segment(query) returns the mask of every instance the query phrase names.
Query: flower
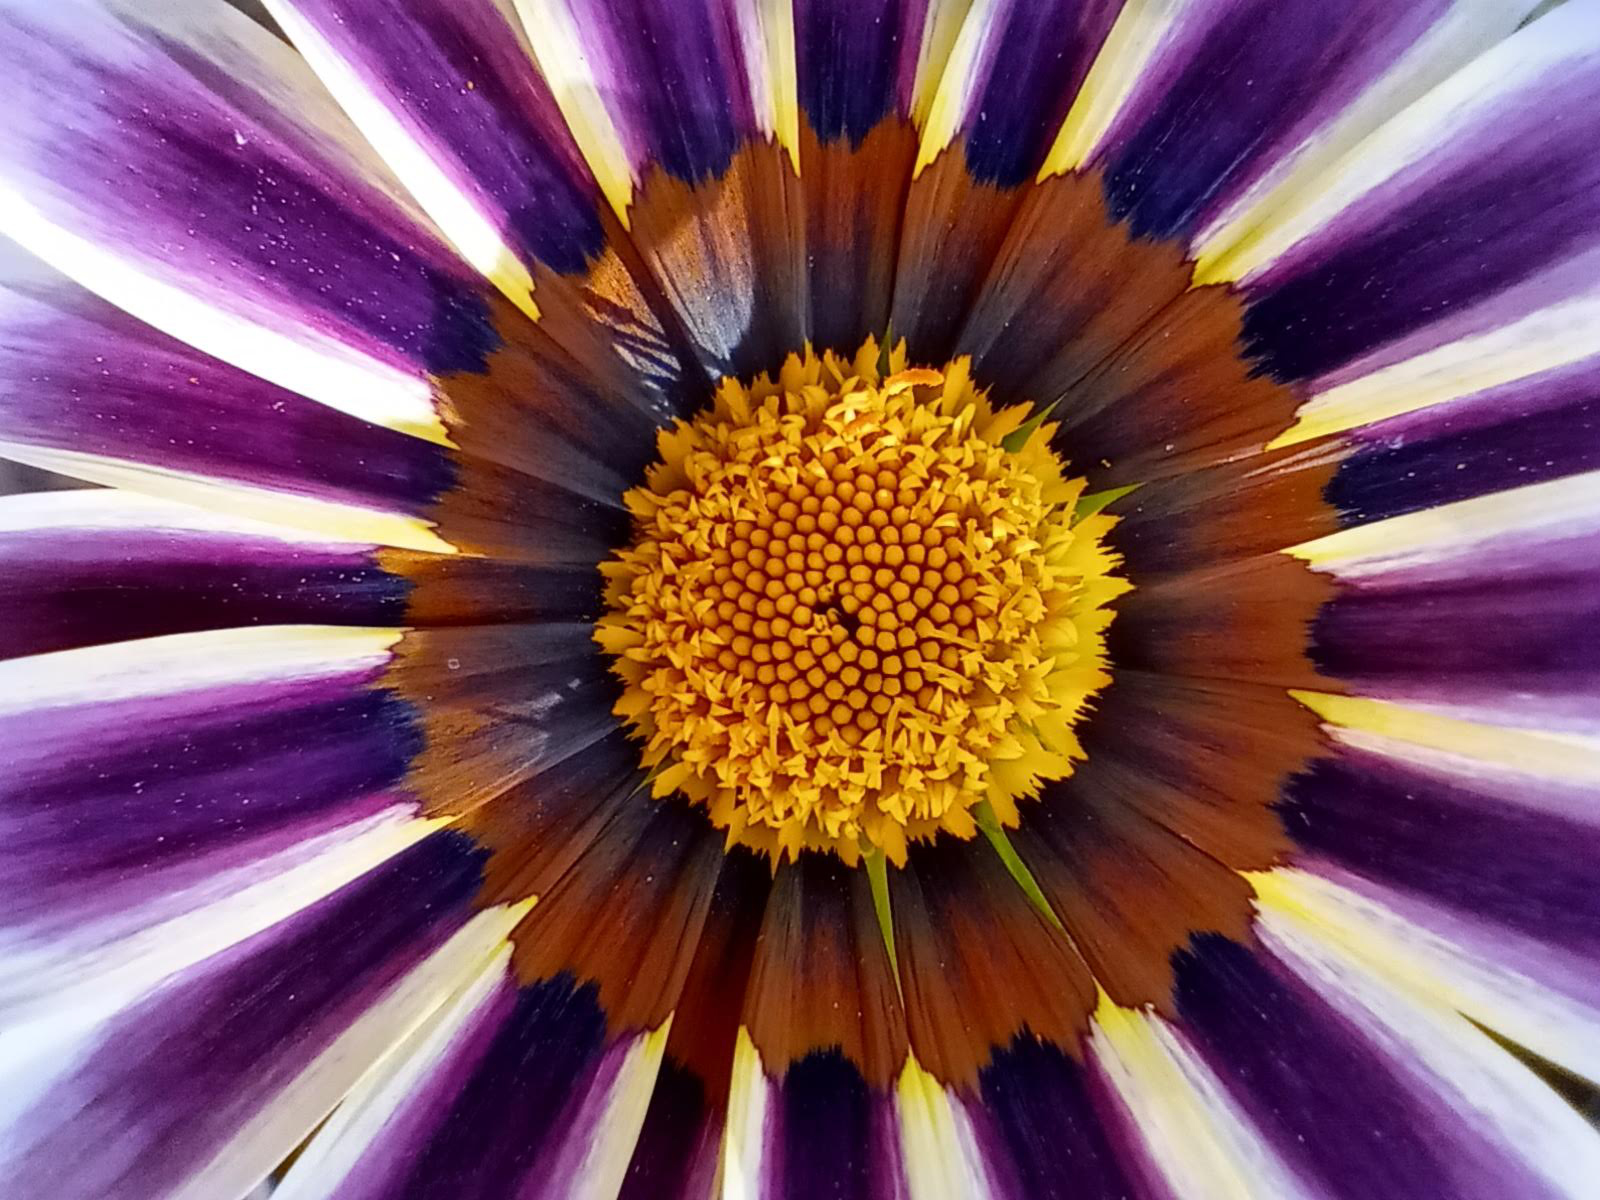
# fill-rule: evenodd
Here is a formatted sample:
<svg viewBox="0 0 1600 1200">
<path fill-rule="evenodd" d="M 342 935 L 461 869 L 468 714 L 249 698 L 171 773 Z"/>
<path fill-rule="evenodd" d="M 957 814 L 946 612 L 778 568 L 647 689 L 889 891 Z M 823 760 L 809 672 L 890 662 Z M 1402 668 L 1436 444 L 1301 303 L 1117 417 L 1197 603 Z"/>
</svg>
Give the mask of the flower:
<svg viewBox="0 0 1600 1200">
<path fill-rule="evenodd" d="M 1546 1079 L 1600 1079 L 1600 849 L 1594 709 L 1600 510 L 1595 274 L 1600 234 L 1600 3 L 1574 0 L 1532 20 L 1532 0 L 266 0 L 287 41 L 213 0 L 0 1 L 0 227 L 60 274 L 0 291 L 0 454 L 108 487 L 0 499 L 0 1030 L 3 1192 L 20 1200 L 227 1200 L 278 1174 L 281 1197 L 1381 1197 L 1593 1196 L 1600 1136 Z"/>
</svg>

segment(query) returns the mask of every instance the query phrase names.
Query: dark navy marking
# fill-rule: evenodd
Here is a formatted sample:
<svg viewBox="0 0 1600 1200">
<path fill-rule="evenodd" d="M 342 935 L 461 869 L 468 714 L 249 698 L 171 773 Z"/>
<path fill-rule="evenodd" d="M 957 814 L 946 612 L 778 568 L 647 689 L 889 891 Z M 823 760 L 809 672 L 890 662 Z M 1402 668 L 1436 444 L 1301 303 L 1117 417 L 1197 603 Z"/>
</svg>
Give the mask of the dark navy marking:
<svg viewBox="0 0 1600 1200">
<path fill-rule="evenodd" d="M 795 12 L 800 105 L 820 140 L 825 143 L 845 138 L 857 149 L 869 133 L 893 110 L 896 100 L 897 74 L 904 50 L 900 37 L 912 0 L 798 0 Z"/>
<path fill-rule="evenodd" d="M 1105 1115 L 1094 1106 L 1083 1067 L 1058 1047 L 1024 1032 L 997 1053 L 980 1074 L 980 1091 L 987 1111 L 983 1134 L 996 1142 L 991 1152 L 999 1164 L 1010 1164 L 1017 1194 L 1044 1200 L 1127 1200 L 1136 1193 L 1107 1136 Z"/>
</svg>

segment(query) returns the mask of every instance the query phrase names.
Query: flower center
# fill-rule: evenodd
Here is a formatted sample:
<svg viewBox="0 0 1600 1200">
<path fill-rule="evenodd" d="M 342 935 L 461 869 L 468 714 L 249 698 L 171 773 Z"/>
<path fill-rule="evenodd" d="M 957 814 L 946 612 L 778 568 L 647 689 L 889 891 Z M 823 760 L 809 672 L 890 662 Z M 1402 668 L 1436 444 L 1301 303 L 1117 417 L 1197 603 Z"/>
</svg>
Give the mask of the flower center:
<svg viewBox="0 0 1600 1200">
<path fill-rule="evenodd" d="M 1004 824 L 1016 823 L 1016 799 L 1069 772 L 1080 752 L 1071 730 L 1090 695 L 1108 681 L 1102 648 L 1108 601 L 1126 588 L 1102 539 L 1112 519 L 1075 517 L 1083 481 L 1065 479 L 1048 445 L 1052 427 L 1028 422 L 1027 408 L 992 409 L 970 382 L 965 359 L 941 369 L 905 368 L 903 346 L 883 371 L 871 340 L 853 359 L 792 355 L 776 380 L 722 381 L 709 411 L 660 435 L 661 461 L 625 499 L 636 520 L 635 542 L 606 565 L 608 612 L 595 631 L 626 687 L 616 709 L 642 737 L 657 796 L 679 790 L 703 805 L 730 837 L 775 855 L 827 848 L 853 863 L 865 847 L 903 863 L 908 838 L 973 834 L 985 802 Z"/>
</svg>

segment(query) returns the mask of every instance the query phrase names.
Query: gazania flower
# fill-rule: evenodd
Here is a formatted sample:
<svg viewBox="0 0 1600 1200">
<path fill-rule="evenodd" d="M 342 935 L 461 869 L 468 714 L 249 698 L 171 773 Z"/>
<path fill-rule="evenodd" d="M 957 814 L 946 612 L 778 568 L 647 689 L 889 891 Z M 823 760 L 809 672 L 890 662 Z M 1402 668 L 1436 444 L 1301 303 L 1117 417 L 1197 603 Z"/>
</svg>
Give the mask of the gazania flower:
<svg viewBox="0 0 1600 1200">
<path fill-rule="evenodd" d="M 280 1197 L 888 1197 L 1471 1198 L 1596 1195 L 1600 1137 L 1552 1086 L 1600 1078 L 1600 731 L 1595 714 L 1600 542 L 1600 4 L 1576 0 L 1530 22 L 1527 0 L 267 0 L 287 41 L 212 0 L 5 0 L 0 10 L 0 226 L 61 276 L 0 294 L 0 451 L 104 487 L 1 500 L 0 1191 L 11 1200 L 233 1200 L 275 1177 Z"/>
</svg>

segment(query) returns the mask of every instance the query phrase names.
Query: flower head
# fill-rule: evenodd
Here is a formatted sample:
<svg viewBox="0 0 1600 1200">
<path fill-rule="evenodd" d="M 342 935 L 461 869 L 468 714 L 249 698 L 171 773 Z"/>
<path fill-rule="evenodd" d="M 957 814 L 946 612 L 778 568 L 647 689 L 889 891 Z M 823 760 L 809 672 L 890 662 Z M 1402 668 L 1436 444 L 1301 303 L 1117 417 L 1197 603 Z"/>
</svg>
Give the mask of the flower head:
<svg viewBox="0 0 1600 1200">
<path fill-rule="evenodd" d="M 961 363 L 949 372 L 904 367 L 904 345 L 892 353 L 886 379 L 870 339 L 851 363 L 832 354 L 791 358 L 776 381 L 764 376 L 753 389 L 725 380 L 709 412 L 661 437 L 665 460 L 626 498 L 642 529 L 635 543 L 605 567 L 610 612 L 595 628 L 626 688 L 616 707 L 649 742 L 643 758 L 657 796 L 681 792 L 702 802 L 733 840 L 794 858 L 802 849 L 833 851 L 854 865 L 863 844 L 905 865 L 908 839 L 974 835 L 974 807 L 997 804 L 1016 825 L 1016 795 L 1069 773 L 1078 750 L 1070 726 L 1105 681 L 1102 605 L 1125 589 L 1102 542 L 1109 518 L 1074 519 L 1084 483 L 1064 480 L 1048 445 L 1053 426 L 1029 429 L 1022 405 L 996 413 L 973 389 Z"/>
<path fill-rule="evenodd" d="M 5 1197 L 228 1200 L 272 1175 L 284 1197 L 1317 1197 L 1589 1196 L 1600 1176 L 1600 1136 L 1553 1086 L 1600 1079 L 1594 631 L 1600 613 L 1595 256 L 1600 245 L 1600 4 L 1397 0 L 266 0 L 273 30 L 213 0 L 0 0 L 0 226 L 52 272 L 0 290 L 0 454 L 105 487 L 0 498 L 0 1039 Z"/>
</svg>

